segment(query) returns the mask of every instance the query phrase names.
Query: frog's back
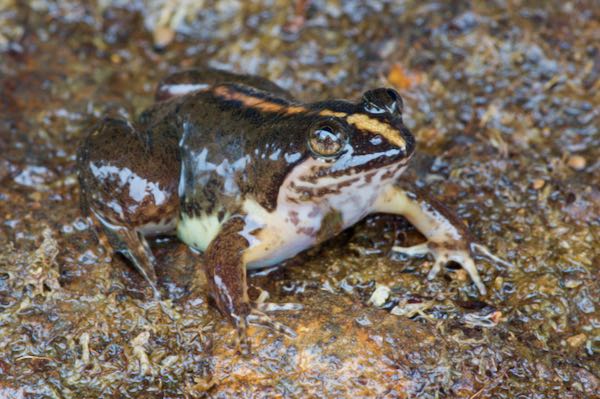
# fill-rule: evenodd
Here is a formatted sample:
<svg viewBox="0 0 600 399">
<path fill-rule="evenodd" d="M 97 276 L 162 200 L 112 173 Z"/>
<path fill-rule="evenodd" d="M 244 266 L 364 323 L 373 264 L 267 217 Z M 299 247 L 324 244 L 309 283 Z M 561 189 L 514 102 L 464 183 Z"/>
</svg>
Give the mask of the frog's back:
<svg viewBox="0 0 600 399">
<path fill-rule="evenodd" d="M 89 132 L 78 151 L 78 163 L 82 207 L 85 213 L 91 213 L 108 223 L 151 232 L 157 225 L 159 233 L 174 227 L 179 206 L 178 189 L 180 185 L 181 153 L 179 145 L 184 132 L 192 133 L 196 150 L 205 151 L 205 163 L 199 162 L 196 169 L 209 168 L 184 185 L 189 190 L 200 193 L 195 204 L 207 212 L 225 203 L 227 209 L 233 209 L 236 195 L 232 189 L 235 185 L 238 190 L 247 191 L 247 186 L 243 184 L 242 170 L 249 147 L 256 146 L 253 125 L 264 123 L 246 107 L 224 101 L 215 88 L 244 86 L 244 90 L 279 98 L 284 104 L 291 96 L 277 85 L 265 79 L 248 75 L 239 75 L 212 69 L 197 69 L 174 74 L 162 81 L 157 90 L 157 102 L 141 114 L 136 125 L 122 119 L 104 118 Z M 213 165 L 221 165 L 220 169 L 210 169 Z M 265 91 L 272 90 L 275 94 Z"/>
<path fill-rule="evenodd" d="M 294 111 L 294 103 L 273 94 L 244 85 L 234 84 L 215 85 L 211 90 L 193 93 L 177 110 L 181 123 L 182 134 L 180 146 L 182 168 L 179 186 L 181 204 L 186 213 L 196 215 L 223 212 L 230 214 L 237 212 L 244 199 L 250 196 L 266 208 L 272 208 L 279 186 L 277 182 L 283 179 L 294 162 L 300 160 L 299 148 L 303 139 L 291 133 L 301 125 L 310 124 L 310 120 L 300 113 Z"/>
</svg>

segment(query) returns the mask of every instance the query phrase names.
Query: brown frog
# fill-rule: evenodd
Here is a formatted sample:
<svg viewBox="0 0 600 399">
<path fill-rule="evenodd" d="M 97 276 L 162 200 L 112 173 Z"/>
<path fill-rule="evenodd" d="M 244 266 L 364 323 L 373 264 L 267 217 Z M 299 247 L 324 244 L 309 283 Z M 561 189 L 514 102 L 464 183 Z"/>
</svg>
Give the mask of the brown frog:
<svg viewBox="0 0 600 399">
<path fill-rule="evenodd" d="M 502 263 L 482 246 L 472 241 L 464 225 L 440 203 L 426 199 L 422 192 L 402 186 L 398 181 L 415 149 L 414 137 L 402 122 L 403 103 L 399 94 L 389 87 L 369 90 L 356 102 L 336 100 L 302 104 L 277 85 L 263 78 L 209 69 L 200 69 L 178 73 L 164 80 L 158 87 L 155 105 L 143 113 L 137 122 L 106 118 L 93 129 L 82 144 L 78 156 L 79 174 L 83 210 L 98 220 L 115 251 L 124 253 L 158 294 L 153 256 L 145 237 L 157 234 L 174 233 L 191 248 L 204 253 L 204 265 L 211 294 L 219 310 L 238 328 L 243 351 L 248 351 L 246 331 L 248 323 L 274 328 L 292 335 L 293 331 L 268 317 L 264 311 L 276 309 L 298 309 L 298 306 L 252 303 L 247 294 L 246 270 L 275 265 L 329 238 L 373 213 L 386 213 L 405 216 L 427 239 L 426 243 L 407 248 L 394 247 L 394 251 L 413 256 L 432 255 L 435 261 L 428 278 L 433 278 L 447 261 L 457 262 L 466 270 L 481 293 L 486 291 L 475 266 L 474 255 Z"/>
</svg>

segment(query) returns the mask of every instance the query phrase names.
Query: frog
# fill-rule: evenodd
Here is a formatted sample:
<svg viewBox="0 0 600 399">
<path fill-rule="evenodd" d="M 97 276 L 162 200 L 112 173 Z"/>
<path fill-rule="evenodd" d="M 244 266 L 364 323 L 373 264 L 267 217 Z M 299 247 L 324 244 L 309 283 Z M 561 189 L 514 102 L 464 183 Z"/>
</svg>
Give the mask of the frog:
<svg viewBox="0 0 600 399">
<path fill-rule="evenodd" d="M 392 251 L 410 257 L 432 256 L 434 262 L 427 279 L 433 279 L 448 262 L 455 262 L 464 268 L 480 293 L 484 295 L 487 291 L 475 264 L 475 258 L 504 262 L 472 238 L 465 224 L 443 204 L 431 198 L 426 191 L 399 179 L 415 153 L 416 139 L 403 121 L 404 105 L 401 95 L 393 88 L 383 87 L 367 90 L 355 101 L 337 99 L 303 103 L 297 100 L 287 91 L 268 79 L 210 68 L 198 68 L 174 73 L 160 82 L 155 93 L 155 102 L 134 121 L 119 117 L 104 117 L 88 132 L 78 150 L 77 160 L 82 209 L 105 234 L 112 249 L 124 255 L 145 279 L 157 298 L 160 294 L 156 273 L 156 260 L 148 243 L 149 236 L 173 234 L 195 252 L 201 253 L 208 293 L 217 308 L 237 330 L 241 351 L 249 352 L 248 325 L 271 328 L 293 337 L 295 332 L 269 315 L 273 310 L 301 310 L 299 303 L 278 304 L 251 300 L 248 294 L 247 271 L 277 266 L 286 260 L 331 238 L 370 215 L 379 213 L 403 216 L 425 237 L 426 242 L 409 247 L 393 246 Z"/>
</svg>

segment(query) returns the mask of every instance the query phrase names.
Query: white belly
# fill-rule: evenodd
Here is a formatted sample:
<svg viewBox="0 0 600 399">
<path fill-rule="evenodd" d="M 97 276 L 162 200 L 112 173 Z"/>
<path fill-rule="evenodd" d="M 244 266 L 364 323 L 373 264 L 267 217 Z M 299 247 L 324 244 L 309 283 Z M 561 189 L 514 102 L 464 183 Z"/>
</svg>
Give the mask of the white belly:
<svg viewBox="0 0 600 399">
<path fill-rule="evenodd" d="M 332 212 L 341 216 L 341 226 L 335 226 L 343 229 L 353 225 L 371 212 L 373 204 L 381 191 L 393 178 L 385 182 L 381 179 L 388 170 L 383 169 L 368 177 L 361 175 L 349 176 L 353 184 L 338 184 L 344 179 L 324 178 L 313 184 L 301 181 L 297 176 L 306 173 L 305 168 L 310 168 L 311 163 L 296 168 L 286 179 L 278 195 L 277 208 L 270 212 L 253 199 L 245 199 L 242 205 L 246 225 L 240 234 L 248 241 L 249 247 L 244 252 L 244 261 L 250 270 L 275 265 L 315 245 L 322 237 L 320 233 L 324 217 Z M 178 236 L 189 245 L 203 252 L 220 231 L 222 223 L 227 222 L 228 216 L 219 220 L 216 214 L 190 218 L 184 217 L 178 221 Z M 298 187 L 299 183 L 308 189 L 340 186 L 335 193 L 307 200 L 298 198 Z"/>
<path fill-rule="evenodd" d="M 244 259 L 249 269 L 271 266 L 279 263 L 314 245 L 320 228 L 324 213 L 317 205 L 308 205 L 296 206 L 292 209 L 285 206 L 279 206 L 272 212 L 268 212 L 252 199 L 245 202 L 245 209 L 248 215 L 246 219 L 247 223 L 242 235 L 248 240 L 250 246 L 246 252 Z"/>
<path fill-rule="evenodd" d="M 313 202 L 305 202 L 297 203 L 286 199 L 290 198 L 285 191 L 280 192 L 277 209 L 270 213 L 254 201 L 250 200 L 246 201 L 244 209 L 247 215 L 247 226 L 242 233 L 251 245 L 245 256 L 248 268 L 259 268 L 274 265 L 294 256 L 300 252 L 317 244 L 324 217 L 331 212 L 338 213 L 341 217 L 341 230 L 352 226 L 371 212 L 373 204 L 377 198 L 382 187 L 380 177 L 386 170 L 382 171 L 370 179 L 368 184 L 360 180 L 355 184 L 340 188 L 340 192 Z"/>
</svg>

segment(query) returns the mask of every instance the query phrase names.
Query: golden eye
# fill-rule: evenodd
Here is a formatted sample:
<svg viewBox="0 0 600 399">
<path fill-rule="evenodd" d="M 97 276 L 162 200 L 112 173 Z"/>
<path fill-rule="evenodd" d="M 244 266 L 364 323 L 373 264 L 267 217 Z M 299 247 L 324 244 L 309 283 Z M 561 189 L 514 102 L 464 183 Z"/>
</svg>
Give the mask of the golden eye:
<svg viewBox="0 0 600 399">
<path fill-rule="evenodd" d="M 323 124 L 325 125 L 320 125 L 310 130 L 308 138 L 308 145 L 311 150 L 316 156 L 326 158 L 333 158 L 338 156 L 344 148 L 348 140 L 347 134 L 341 127 L 337 127 L 332 124 Z"/>
</svg>

